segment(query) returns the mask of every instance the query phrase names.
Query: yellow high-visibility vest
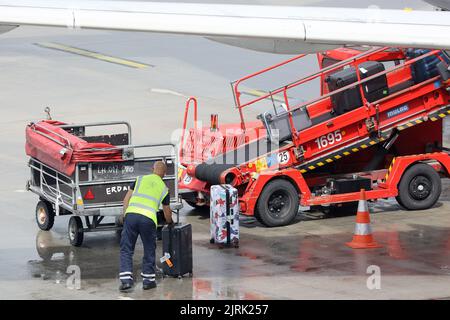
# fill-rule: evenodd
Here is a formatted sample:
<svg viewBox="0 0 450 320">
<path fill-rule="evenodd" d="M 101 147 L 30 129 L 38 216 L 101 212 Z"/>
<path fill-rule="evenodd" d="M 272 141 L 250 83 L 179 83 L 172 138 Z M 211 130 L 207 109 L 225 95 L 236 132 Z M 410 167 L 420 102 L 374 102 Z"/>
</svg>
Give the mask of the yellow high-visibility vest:
<svg viewBox="0 0 450 320">
<path fill-rule="evenodd" d="M 168 193 L 168 189 L 161 177 L 155 174 L 149 174 L 151 175 L 139 176 L 136 180 L 136 184 L 127 209 L 125 215 L 130 212 L 132 213 L 141 214 L 153 220 L 157 227 L 157 212 L 163 200 Z"/>
</svg>

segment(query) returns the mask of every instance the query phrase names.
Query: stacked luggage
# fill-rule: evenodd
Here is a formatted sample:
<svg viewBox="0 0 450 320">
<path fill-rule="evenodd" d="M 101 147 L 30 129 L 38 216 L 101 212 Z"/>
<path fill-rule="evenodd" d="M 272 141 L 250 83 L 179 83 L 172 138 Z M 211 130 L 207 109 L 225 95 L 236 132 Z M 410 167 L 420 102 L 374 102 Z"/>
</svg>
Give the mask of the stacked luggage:
<svg viewBox="0 0 450 320">
<path fill-rule="evenodd" d="M 382 99 L 388 95 L 388 89 L 387 78 L 385 74 L 384 74 L 362 84 L 363 88 L 364 95 L 368 102 L 373 102 Z M 385 71 L 385 67 L 381 62 L 373 61 L 366 61 L 368 62 L 361 63 L 358 68 L 360 72 L 361 81 L 371 76 L 381 72 Z"/>
<path fill-rule="evenodd" d="M 359 86 L 355 85 L 355 86 L 331 96 L 334 108 L 334 112 L 338 115 L 340 115 L 355 109 L 363 105 Z M 379 100 L 388 95 L 388 88 L 386 74 L 377 77 L 362 84 L 364 95 L 367 101 L 372 102 Z M 350 85 L 358 81 L 358 77 L 354 67 L 350 67 L 329 75 L 325 80 L 327 82 L 330 93 L 331 92 Z M 360 64 L 358 67 L 361 81 L 380 72 L 385 71 L 384 65 L 382 63 L 375 61 L 368 61 Z"/>
<path fill-rule="evenodd" d="M 411 72 L 413 80 L 417 84 L 440 74 L 439 65 L 447 65 L 450 61 L 449 57 L 442 52 L 438 55 L 440 56 L 432 55 L 427 57 L 419 60 L 411 65 Z M 410 59 L 414 59 L 431 51 L 428 49 L 415 49 L 411 48 L 406 51 L 406 56 Z M 444 63 L 441 62 L 444 61 Z"/>
</svg>

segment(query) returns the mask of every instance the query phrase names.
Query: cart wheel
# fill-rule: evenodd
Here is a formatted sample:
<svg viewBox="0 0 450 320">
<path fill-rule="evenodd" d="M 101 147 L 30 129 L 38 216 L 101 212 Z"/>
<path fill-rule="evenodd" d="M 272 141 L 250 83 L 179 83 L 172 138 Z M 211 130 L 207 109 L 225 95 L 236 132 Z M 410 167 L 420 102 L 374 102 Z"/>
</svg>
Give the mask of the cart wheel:
<svg viewBox="0 0 450 320">
<path fill-rule="evenodd" d="M 417 163 L 406 170 L 403 175 L 398 186 L 398 195 L 396 198 L 400 205 L 409 210 L 422 210 L 430 208 L 436 203 L 440 196 L 442 187 L 440 177 L 434 168 L 429 165 L 422 163 Z"/>
<path fill-rule="evenodd" d="M 55 214 L 51 204 L 49 202 L 41 200 L 37 203 L 36 210 L 36 220 L 38 227 L 42 230 L 47 231 L 51 229 L 53 227 Z"/>
<path fill-rule="evenodd" d="M 78 247 L 82 244 L 84 236 L 83 230 L 83 226 L 81 218 L 77 216 L 72 216 L 69 221 L 69 225 L 68 230 L 69 238 L 71 245 Z"/>
<path fill-rule="evenodd" d="M 282 179 L 277 179 L 268 183 L 264 188 L 258 200 L 256 208 L 257 210 L 257 215 L 263 224 L 269 227 L 288 225 L 295 219 L 298 213 L 299 203 L 299 194 L 293 184 L 286 180 Z"/>
</svg>

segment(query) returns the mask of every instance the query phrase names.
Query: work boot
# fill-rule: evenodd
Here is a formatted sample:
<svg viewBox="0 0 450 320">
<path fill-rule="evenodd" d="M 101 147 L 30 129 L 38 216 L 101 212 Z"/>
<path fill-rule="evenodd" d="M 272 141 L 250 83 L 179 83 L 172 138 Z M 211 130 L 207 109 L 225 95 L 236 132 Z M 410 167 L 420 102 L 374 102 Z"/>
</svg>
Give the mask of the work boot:
<svg viewBox="0 0 450 320">
<path fill-rule="evenodd" d="M 156 288 L 157 286 L 156 281 L 144 281 L 143 284 L 143 290 L 147 290 Z"/>
<path fill-rule="evenodd" d="M 119 288 L 119 291 L 122 292 L 130 292 L 133 287 L 133 283 L 131 282 L 122 282 Z"/>
</svg>

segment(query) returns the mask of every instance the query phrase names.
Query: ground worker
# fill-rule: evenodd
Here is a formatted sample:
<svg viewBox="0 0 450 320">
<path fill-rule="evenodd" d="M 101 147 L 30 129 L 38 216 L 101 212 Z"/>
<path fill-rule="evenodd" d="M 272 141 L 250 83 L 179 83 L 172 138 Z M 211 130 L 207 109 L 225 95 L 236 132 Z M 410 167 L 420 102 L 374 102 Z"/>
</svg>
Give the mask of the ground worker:
<svg viewBox="0 0 450 320">
<path fill-rule="evenodd" d="M 119 290 L 123 292 L 130 291 L 133 287 L 133 256 L 138 234 L 143 242 L 144 252 L 142 267 L 143 289 L 148 290 L 156 287 L 155 274 L 155 257 L 156 241 L 157 213 L 162 203 L 165 221 L 169 224 L 173 224 L 172 215 L 170 208 L 170 196 L 167 187 L 162 179 L 166 172 L 167 168 L 164 162 L 160 161 L 154 163 L 153 174 L 143 176 L 139 176 L 131 186 L 124 199 L 124 222 L 120 244 L 120 274 L 119 276 L 121 283 Z"/>
</svg>

